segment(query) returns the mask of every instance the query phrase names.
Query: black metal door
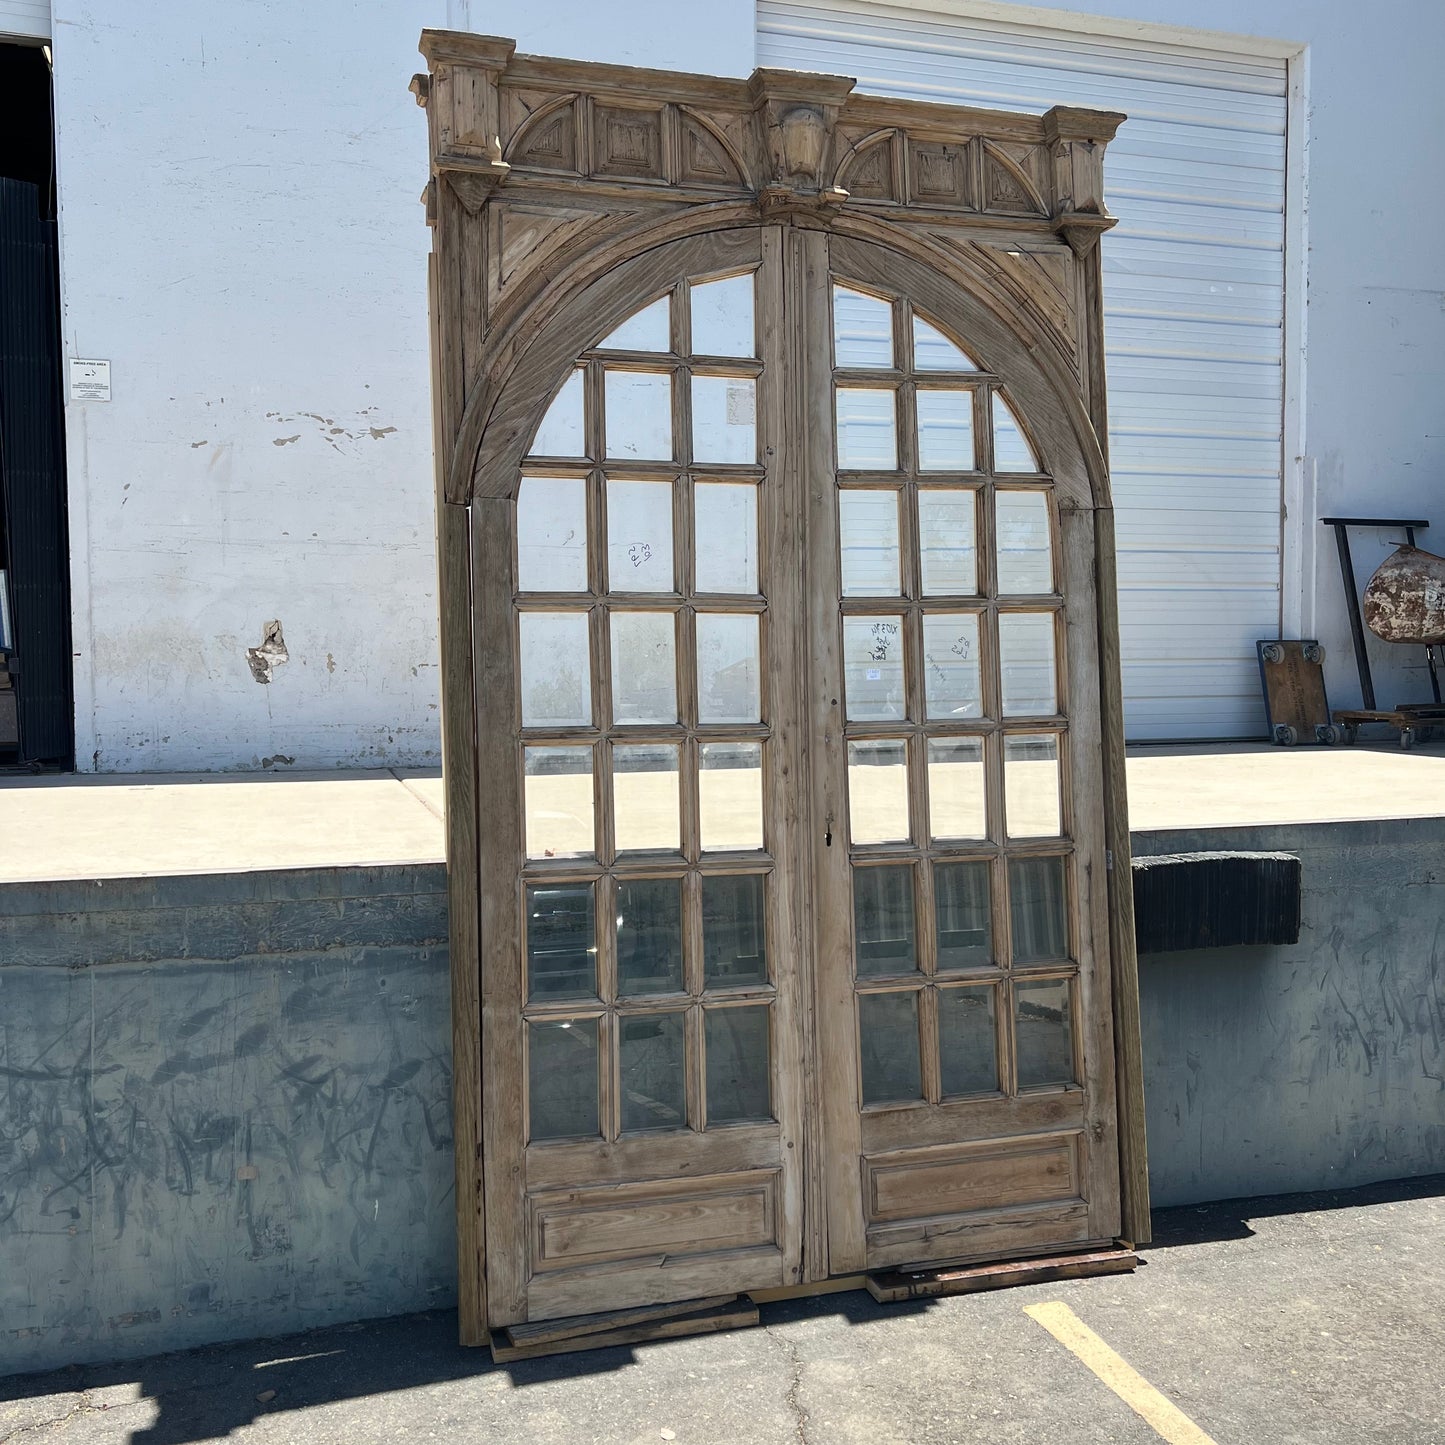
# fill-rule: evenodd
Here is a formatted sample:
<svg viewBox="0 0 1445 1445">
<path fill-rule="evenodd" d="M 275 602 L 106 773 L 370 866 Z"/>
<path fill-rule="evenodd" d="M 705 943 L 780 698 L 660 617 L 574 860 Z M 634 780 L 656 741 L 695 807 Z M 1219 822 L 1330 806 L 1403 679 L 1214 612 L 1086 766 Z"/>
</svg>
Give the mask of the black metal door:
<svg viewBox="0 0 1445 1445">
<path fill-rule="evenodd" d="M 21 760 L 71 765 L 73 752 L 71 651 L 55 222 L 42 218 L 39 188 L 23 181 L 0 178 L 0 499 L 13 625 Z"/>
</svg>

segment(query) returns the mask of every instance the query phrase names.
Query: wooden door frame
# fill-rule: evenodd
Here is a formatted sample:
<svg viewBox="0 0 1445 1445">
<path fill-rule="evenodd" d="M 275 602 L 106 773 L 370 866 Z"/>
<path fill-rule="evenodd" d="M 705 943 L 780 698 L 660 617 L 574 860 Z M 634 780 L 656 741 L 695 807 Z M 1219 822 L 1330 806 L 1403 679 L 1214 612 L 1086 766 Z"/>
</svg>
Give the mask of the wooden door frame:
<svg viewBox="0 0 1445 1445">
<path fill-rule="evenodd" d="M 482 1095 L 480 953 L 500 902 L 482 789 L 514 788 L 512 767 L 496 768 L 497 737 L 480 734 L 477 698 L 511 686 L 511 659 L 481 646 L 472 599 L 488 607 L 485 581 L 501 564 L 496 537 L 510 535 L 511 490 L 540 378 L 566 369 L 564 314 L 591 336 L 606 329 L 602 312 L 577 316 L 581 293 L 618 268 L 640 276 L 664 243 L 780 220 L 792 263 L 807 266 L 807 230 L 873 242 L 968 294 L 1000 329 L 999 370 L 1027 369 L 1071 432 L 1083 475 L 1064 485 L 1093 519 L 1105 836 L 1123 1232 L 1135 1244 L 1149 1240 L 1148 1192 L 1123 743 L 1112 511 L 1108 487 L 1099 234 L 1114 223 L 1103 202 L 1102 157 L 1122 115 L 1060 106 L 1041 117 L 853 95 L 851 79 L 762 69 L 747 81 L 519 56 L 512 41 L 458 32 L 424 31 L 420 46 L 430 68 L 411 87 L 428 114 L 431 176 L 423 196 L 434 237 L 430 273 L 453 1049 L 460 1332 L 464 1344 L 488 1342 L 482 1140 L 520 1101 Z M 809 1256 L 821 1259 L 820 1199 L 808 1199 Z M 790 328 L 786 351 L 805 372 L 810 362 L 802 336 Z M 626 287 L 609 285 L 591 295 L 621 296 Z"/>
</svg>

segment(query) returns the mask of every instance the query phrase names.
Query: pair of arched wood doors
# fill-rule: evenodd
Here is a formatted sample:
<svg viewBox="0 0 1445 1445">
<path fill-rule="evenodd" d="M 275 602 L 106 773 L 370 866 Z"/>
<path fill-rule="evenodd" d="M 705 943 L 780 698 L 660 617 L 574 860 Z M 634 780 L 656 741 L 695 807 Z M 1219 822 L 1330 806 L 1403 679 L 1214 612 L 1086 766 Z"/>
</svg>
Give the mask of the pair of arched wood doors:
<svg viewBox="0 0 1445 1445">
<path fill-rule="evenodd" d="M 453 780 L 448 805 L 474 808 L 475 830 L 452 820 L 453 915 L 471 899 L 477 933 L 454 915 L 464 1330 L 471 1268 L 475 1311 L 493 1326 L 806 1283 L 887 1267 L 1071 1250 L 1116 1239 L 1123 1229 L 1115 1025 L 1120 961 L 1112 958 L 1105 716 L 1095 522 L 1106 473 L 1082 386 L 1021 333 L 1007 290 L 968 289 L 905 234 L 836 207 L 765 201 L 607 235 L 602 259 L 536 289 L 464 384 L 451 436 L 440 377 L 444 459 L 469 508 L 474 800 Z M 471 221 L 497 203 L 492 183 L 451 215 L 463 266 Z M 480 1178 L 463 1155 L 469 1128 L 480 1136 Z M 499 141 L 483 163 L 509 176 Z M 449 274 L 443 204 L 438 275 Z M 450 735 L 448 770 L 468 771 Z M 466 716 L 449 684 L 449 725 Z"/>
</svg>

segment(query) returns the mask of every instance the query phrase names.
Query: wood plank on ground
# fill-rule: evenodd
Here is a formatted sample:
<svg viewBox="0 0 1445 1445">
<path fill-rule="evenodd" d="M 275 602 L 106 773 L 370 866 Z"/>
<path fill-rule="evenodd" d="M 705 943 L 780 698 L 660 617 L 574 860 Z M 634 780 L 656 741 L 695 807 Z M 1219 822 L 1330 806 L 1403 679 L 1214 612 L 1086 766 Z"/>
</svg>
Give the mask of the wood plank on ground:
<svg viewBox="0 0 1445 1445">
<path fill-rule="evenodd" d="M 687 1313 L 670 1315 L 665 1318 L 645 1320 L 635 1324 L 523 1345 L 506 1344 L 500 1334 L 492 1336 L 493 1361 L 500 1364 L 557 1354 L 697 1335 L 753 1326 L 760 1322 L 757 1306 L 745 1295 L 739 1295 L 724 1304 L 702 1309 L 691 1308 Z"/>
<path fill-rule="evenodd" d="M 976 1266 L 918 1271 L 889 1271 L 867 1275 L 867 1289 L 874 1299 L 882 1303 L 977 1292 L 1091 1276 L 1132 1272 L 1139 1261 L 1133 1249 L 1121 1248 L 1043 1259 L 1023 1259 Z"/>
</svg>

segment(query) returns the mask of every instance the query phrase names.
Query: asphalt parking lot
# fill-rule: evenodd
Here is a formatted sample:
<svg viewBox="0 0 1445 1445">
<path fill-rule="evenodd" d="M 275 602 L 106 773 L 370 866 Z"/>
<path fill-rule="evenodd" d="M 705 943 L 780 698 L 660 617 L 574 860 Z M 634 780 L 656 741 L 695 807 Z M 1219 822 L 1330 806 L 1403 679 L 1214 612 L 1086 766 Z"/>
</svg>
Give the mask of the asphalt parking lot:
<svg viewBox="0 0 1445 1445">
<path fill-rule="evenodd" d="M 1327 1442 L 1445 1445 L 1445 1176 L 1346 1192 L 1242 1201 L 1158 1213 L 1155 1242 L 1135 1274 L 885 1307 L 860 1292 L 764 1306 L 759 1329 L 497 1366 L 482 1352 L 458 1349 L 452 1314 L 412 1316 L 136 1361 L 0 1380 L 0 1445 L 237 1441 L 249 1445 L 352 1445 L 373 1441 L 485 1441 L 492 1445 L 637 1445 L 665 1440 L 684 1445 L 1131 1445 L 1318 1445 Z"/>
</svg>

